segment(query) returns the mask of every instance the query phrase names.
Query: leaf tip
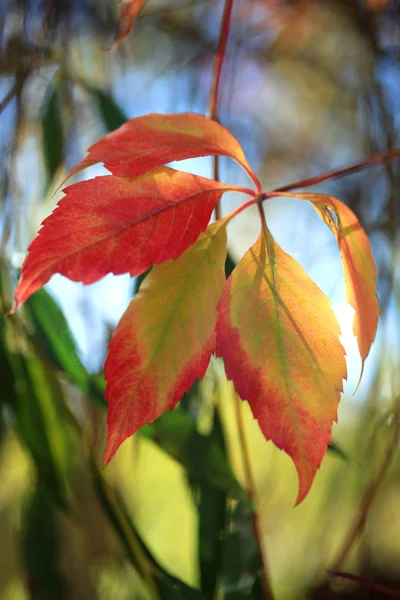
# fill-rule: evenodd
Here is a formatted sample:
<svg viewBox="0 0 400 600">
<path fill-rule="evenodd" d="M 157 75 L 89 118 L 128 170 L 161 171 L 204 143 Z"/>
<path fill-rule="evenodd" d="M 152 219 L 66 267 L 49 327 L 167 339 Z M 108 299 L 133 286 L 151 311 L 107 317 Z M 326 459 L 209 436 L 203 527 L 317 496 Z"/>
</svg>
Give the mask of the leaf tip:
<svg viewBox="0 0 400 600">
<path fill-rule="evenodd" d="M 307 483 L 303 482 L 301 477 L 299 473 L 299 488 L 297 497 L 294 506 L 295 508 L 301 504 L 304 501 L 308 494 L 310 490 L 313 478 L 310 483 Z"/>
<path fill-rule="evenodd" d="M 356 386 L 355 390 L 354 390 L 352 395 L 354 396 L 356 393 L 360 385 L 363 375 L 365 363 L 365 361 L 366 360 L 362 359 L 362 363 L 361 370 L 358 382 Z"/>
<path fill-rule="evenodd" d="M 117 431 L 112 431 L 111 432 L 109 428 L 108 433 L 107 441 L 102 463 L 102 467 L 105 468 L 110 462 L 113 457 L 121 444 L 123 440 L 119 435 Z"/>
<path fill-rule="evenodd" d="M 14 297 L 14 299 L 11 307 L 6 313 L 6 318 L 15 314 L 20 305 L 16 300 Z"/>
</svg>

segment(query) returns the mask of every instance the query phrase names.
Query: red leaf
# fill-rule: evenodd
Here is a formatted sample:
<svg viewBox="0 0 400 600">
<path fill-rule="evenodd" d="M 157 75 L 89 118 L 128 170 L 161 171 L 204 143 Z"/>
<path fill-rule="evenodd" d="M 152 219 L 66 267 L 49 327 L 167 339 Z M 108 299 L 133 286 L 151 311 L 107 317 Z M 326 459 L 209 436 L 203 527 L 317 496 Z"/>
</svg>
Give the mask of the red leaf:
<svg viewBox="0 0 400 600">
<path fill-rule="evenodd" d="M 120 17 L 119 28 L 111 47 L 108 49 L 114 49 L 120 45 L 128 36 L 132 30 L 137 17 L 145 2 L 145 0 L 126 0 L 121 3 L 120 10 Z"/>
<path fill-rule="evenodd" d="M 116 175 L 131 177 L 135 177 L 152 169 L 170 162 L 197 157 L 221 155 L 233 158 L 244 168 L 256 185 L 260 185 L 256 176 L 251 169 L 239 143 L 227 129 L 215 121 L 194 113 L 178 113 L 176 114 L 151 114 L 131 119 L 119 128 L 91 146 L 88 151 L 88 156 L 71 171 L 70 176 L 91 165 L 102 162 L 109 171 Z"/>
<path fill-rule="evenodd" d="M 134 180 L 112 176 L 101 177 L 69 186 L 65 191 L 66 195 L 49 217 L 45 219 L 37 236 L 31 244 L 15 294 L 13 311 L 32 294 L 44 285 L 54 273 L 59 273 L 74 281 L 91 284 L 109 273 L 138 275 L 154 264 L 159 264 L 171 258 L 177 259 L 197 238 L 207 226 L 213 210 L 224 191 L 238 189 L 215 181 L 163 167 Z"/>
<path fill-rule="evenodd" d="M 172 409 L 197 378 L 203 377 L 215 347 L 215 325 L 217 317 L 216 307 L 222 292 L 225 280 L 224 267 L 226 252 L 225 221 L 219 221 L 210 226 L 189 249 L 176 260 L 154 267 L 141 286 L 139 292 L 131 302 L 113 334 L 105 367 L 107 383 L 106 397 L 109 403 L 108 418 L 108 439 L 103 464 L 108 463 L 122 442 L 143 425 L 151 422 L 168 409 Z"/>
<path fill-rule="evenodd" d="M 342 379 L 347 376 L 343 349 L 339 341 L 339 327 L 328 298 L 308 276 L 301 266 L 281 249 L 268 231 L 267 237 L 262 233 L 254 246 L 246 253 L 229 278 L 218 306 L 219 315 L 217 325 L 217 355 L 224 358 L 227 377 L 232 380 L 241 398 L 248 401 L 264 435 L 293 458 L 299 477 L 299 490 L 297 502 L 301 502 L 307 494 L 331 439 L 332 421 L 337 419 L 337 407 L 342 389 Z"/>
</svg>

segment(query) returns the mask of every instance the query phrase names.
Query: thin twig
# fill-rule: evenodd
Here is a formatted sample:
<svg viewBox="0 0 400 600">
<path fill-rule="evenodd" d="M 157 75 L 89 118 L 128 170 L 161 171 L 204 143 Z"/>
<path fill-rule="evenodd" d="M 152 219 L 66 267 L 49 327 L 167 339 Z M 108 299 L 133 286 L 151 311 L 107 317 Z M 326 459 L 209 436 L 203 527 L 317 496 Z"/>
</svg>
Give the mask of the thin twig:
<svg viewBox="0 0 400 600">
<path fill-rule="evenodd" d="M 379 584 L 374 581 L 367 578 L 362 577 L 351 574 L 338 571 L 329 571 L 328 575 L 332 577 L 345 579 L 357 583 L 361 586 L 387 595 L 393 597 L 400 597 L 400 590 L 396 590 L 387 586 Z"/>
<path fill-rule="evenodd" d="M 265 598 L 269 600 L 274 600 L 274 597 L 270 582 L 265 544 L 263 542 L 263 534 L 257 510 L 258 505 L 256 488 L 252 471 L 250 458 L 244 426 L 242 410 L 242 402 L 238 394 L 234 392 L 235 400 L 236 416 L 244 470 L 247 492 L 252 505 L 252 521 L 253 529 L 258 548 L 262 574 L 262 580 Z"/>
<path fill-rule="evenodd" d="M 398 442 L 400 425 L 400 411 L 398 410 L 394 416 L 392 426 L 393 429 L 392 438 L 389 443 L 382 463 L 377 473 L 368 486 L 360 503 L 359 509 L 359 513 L 348 533 L 341 547 L 333 564 L 332 571 L 340 571 L 355 542 L 363 532 L 366 525 L 368 512 L 383 482 L 396 450 Z"/>
<path fill-rule="evenodd" d="M 352 174 L 366 168 L 383 164 L 388 161 L 392 160 L 396 158 L 400 158 L 400 149 L 392 149 L 386 151 L 372 154 L 363 160 L 347 167 L 330 170 L 319 175 L 301 180 L 275 188 L 272 192 L 281 192 L 288 191 L 304 187 L 310 187 L 333 179 Z"/>
<path fill-rule="evenodd" d="M 0 113 L 2 113 L 17 92 L 18 88 L 18 84 L 14 82 L 14 84 L 6 95 L 0 103 Z"/>
<path fill-rule="evenodd" d="M 229 34 L 233 4 L 234 0 L 226 0 L 225 2 L 221 25 L 217 52 L 215 58 L 210 92 L 208 109 L 209 119 L 218 120 L 218 104 L 220 83 L 222 68 L 226 52 L 226 48 Z M 215 156 L 213 159 L 213 176 L 216 181 L 219 181 L 219 157 Z M 215 214 L 216 220 L 221 219 L 221 213 L 220 202 L 218 202 L 215 208 Z"/>
<path fill-rule="evenodd" d="M 213 73 L 210 94 L 208 112 L 211 119 L 217 120 L 218 110 L 218 105 L 220 81 L 223 63 L 225 58 L 227 42 L 228 41 L 231 18 L 234 0 L 226 0 L 225 3 L 222 19 L 219 39 L 217 53 L 215 57 Z"/>
</svg>

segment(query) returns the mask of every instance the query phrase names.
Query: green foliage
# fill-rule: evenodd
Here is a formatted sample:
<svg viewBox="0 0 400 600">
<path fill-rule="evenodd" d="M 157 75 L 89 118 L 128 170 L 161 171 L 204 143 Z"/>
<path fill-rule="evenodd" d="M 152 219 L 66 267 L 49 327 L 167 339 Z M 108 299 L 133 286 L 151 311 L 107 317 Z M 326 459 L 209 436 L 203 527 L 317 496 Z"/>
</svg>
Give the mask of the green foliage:
<svg viewBox="0 0 400 600">
<path fill-rule="evenodd" d="M 62 112 L 62 101 L 57 81 L 51 87 L 46 104 L 42 122 L 43 149 L 49 181 L 51 183 L 63 161 L 64 149 L 64 137 Z"/>
<path fill-rule="evenodd" d="M 48 492 L 43 481 L 39 479 L 36 487 L 26 504 L 22 520 L 21 541 L 22 547 L 21 552 L 23 565 L 26 571 L 27 586 L 32 600 L 51 600 L 55 598 L 65 600 L 69 597 L 68 589 L 59 569 L 60 540 L 57 519 L 57 511 L 51 496 Z"/>
</svg>

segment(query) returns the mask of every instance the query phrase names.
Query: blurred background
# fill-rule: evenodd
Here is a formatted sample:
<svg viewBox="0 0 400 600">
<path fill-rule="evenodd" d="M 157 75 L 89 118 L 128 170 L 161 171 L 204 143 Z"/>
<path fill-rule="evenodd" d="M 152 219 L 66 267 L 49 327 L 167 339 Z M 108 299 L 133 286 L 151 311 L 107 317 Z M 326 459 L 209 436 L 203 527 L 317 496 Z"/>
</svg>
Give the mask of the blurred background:
<svg viewBox="0 0 400 600">
<path fill-rule="evenodd" d="M 127 276 L 109 277 L 87 288 L 56 275 L 15 317 L 5 318 L 28 245 L 63 193 L 56 190 L 90 144 L 122 124 L 126 119 L 151 112 L 206 112 L 223 6 L 223 0 L 147 0 L 130 35 L 117 50 L 108 51 L 118 30 L 119 4 L 111 0 L 0 0 L 0 600 L 203 598 L 262 598 L 258 557 L 239 444 L 233 392 L 219 361 L 213 359 L 204 381 L 195 385 L 173 412 L 166 414 L 125 443 L 105 471 L 100 468 L 107 433 L 102 368 L 110 335 L 139 284 Z M 275 599 L 336 598 L 384 598 L 400 595 L 400 465 L 398 439 L 400 400 L 399 162 L 395 161 L 309 189 L 335 195 L 353 208 L 369 235 L 379 271 L 379 293 L 382 311 L 378 333 L 360 388 L 353 396 L 361 366 L 351 328 L 353 313 L 345 301 L 343 278 L 335 239 L 306 203 L 279 198 L 267 203 L 266 214 L 272 231 L 284 249 L 295 257 L 331 299 L 342 329 L 349 374 L 329 450 L 306 501 L 294 509 L 298 481 L 291 461 L 263 438 L 245 403 L 243 412 L 256 483 L 259 514 Z M 400 145 L 400 3 L 396 0 L 236 0 L 222 77 L 219 110 L 220 119 L 238 138 L 266 190 L 359 160 L 369 154 Z M 229 251 L 231 267 L 256 238 L 259 228 L 258 213 L 247 210 L 229 228 Z M 221 159 L 221 180 L 247 186 L 246 176 L 230 160 Z M 211 158 L 180 162 L 178 168 L 211 177 Z M 328 569 L 360 576 L 361 585 L 327 575 Z M 78 175 L 83 178 L 106 173 L 97 165 Z M 239 201 L 226 195 L 222 208 L 226 213 Z"/>
</svg>

